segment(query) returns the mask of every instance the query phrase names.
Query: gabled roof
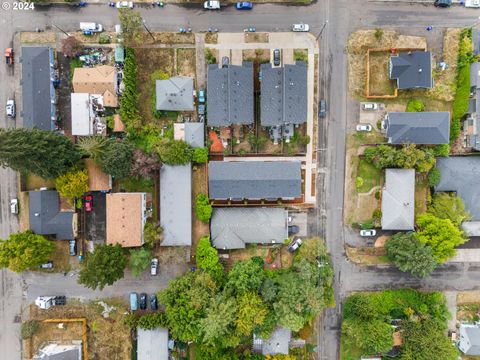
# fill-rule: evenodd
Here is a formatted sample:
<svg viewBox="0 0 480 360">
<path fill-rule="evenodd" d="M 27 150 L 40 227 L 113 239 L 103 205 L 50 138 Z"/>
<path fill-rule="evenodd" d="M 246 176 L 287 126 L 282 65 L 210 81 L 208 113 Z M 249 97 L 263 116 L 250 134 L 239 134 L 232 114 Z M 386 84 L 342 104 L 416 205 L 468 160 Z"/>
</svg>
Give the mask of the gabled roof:
<svg viewBox="0 0 480 360">
<path fill-rule="evenodd" d="M 291 338 L 291 330 L 285 328 L 279 327 L 271 334 L 270 338 L 266 339 L 254 336 L 253 346 L 254 350 L 260 352 L 264 355 L 269 355 L 282 354 L 289 355 L 289 345 Z"/>
<path fill-rule="evenodd" d="M 52 50 L 48 47 L 22 47 L 21 61 L 22 65 L 22 95 L 23 107 L 22 105 L 23 126 L 27 128 L 37 128 L 43 130 L 53 130 L 56 118 L 55 109 L 55 92 L 52 81 L 53 77 L 52 73 L 53 59 Z"/>
<path fill-rule="evenodd" d="M 156 110 L 181 111 L 194 110 L 193 91 L 193 77 L 176 76 L 165 80 L 156 80 Z"/>
<path fill-rule="evenodd" d="M 195 147 L 203 147 L 205 146 L 204 135 L 204 124 L 199 122 L 186 122 L 185 125 L 184 132 L 185 140 L 190 146 Z"/>
<path fill-rule="evenodd" d="M 385 120 L 385 124 L 387 128 L 387 135 L 389 143 L 396 144 L 410 144 L 408 143 L 428 145 L 429 144 L 448 144 L 450 133 L 450 112 L 390 112 Z"/>
<path fill-rule="evenodd" d="M 108 107 L 114 107 L 118 106 L 118 99 L 116 94 L 117 84 L 117 73 L 115 67 L 107 65 L 102 65 L 91 68 L 75 68 L 72 83 L 74 92 L 79 93 L 101 94 L 104 98 L 104 105 Z"/>
<path fill-rule="evenodd" d="M 74 212 L 60 211 L 59 198 L 57 191 L 49 190 L 45 190 L 41 191 L 29 191 L 29 213 L 30 229 L 37 234 L 54 236 L 56 240 L 70 240 L 74 239 L 74 233 L 73 224 Z"/>
<path fill-rule="evenodd" d="M 208 168 L 209 190 L 209 197 L 212 199 L 267 199 L 290 198 L 297 198 L 302 195 L 301 188 L 301 161 L 295 161 L 211 161 Z"/>
<path fill-rule="evenodd" d="M 409 52 L 402 52 L 396 55 L 390 57 L 390 79 L 397 80 L 397 88 L 400 89 L 427 88 L 433 88 L 431 57 L 431 53 L 427 51 L 413 51 Z"/>
<path fill-rule="evenodd" d="M 219 68 L 218 64 L 212 64 L 208 66 L 207 81 L 207 93 L 208 97 L 207 108 L 207 125 L 213 127 L 225 127 L 234 124 L 242 124 L 246 125 L 253 124 L 254 120 L 254 101 L 253 94 L 254 90 L 253 77 L 253 64 L 250 62 L 244 62 L 242 66 L 230 65 L 224 68 Z"/>
<path fill-rule="evenodd" d="M 414 213 L 415 201 L 414 197 L 415 191 L 415 169 L 385 169 L 385 184 L 382 195 L 382 217 L 381 222 L 383 230 L 414 230 Z"/>
<path fill-rule="evenodd" d="M 212 245 L 219 249 L 238 249 L 245 248 L 245 244 L 250 243 L 264 244 L 281 243 L 288 238 L 288 234 L 287 223 L 288 213 L 285 209 L 277 208 L 214 208 L 211 220 L 211 237 Z"/>
<path fill-rule="evenodd" d="M 137 348 L 137 360 L 168 360 L 168 343 L 169 339 L 168 334 L 168 329 L 164 328 L 156 328 L 152 330 L 146 330 L 139 328 L 137 330 L 138 337 Z"/>
<path fill-rule="evenodd" d="M 163 229 L 163 240 L 160 246 L 191 246 L 192 240 L 192 227 L 191 178 L 191 163 L 183 166 L 177 166 L 163 165 L 160 170 L 160 222 Z"/>
<path fill-rule="evenodd" d="M 464 354 L 469 355 L 480 355 L 480 328 L 478 325 L 468 324 L 460 324 L 460 335 L 459 348 Z"/>
<path fill-rule="evenodd" d="M 297 61 L 295 65 L 284 65 L 284 67 L 277 67 L 273 68 L 271 63 L 261 65 L 262 78 L 261 85 L 261 126 L 280 126 L 286 124 L 301 124 L 307 122 L 307 66 L 305 62 Z"/>
</svg>

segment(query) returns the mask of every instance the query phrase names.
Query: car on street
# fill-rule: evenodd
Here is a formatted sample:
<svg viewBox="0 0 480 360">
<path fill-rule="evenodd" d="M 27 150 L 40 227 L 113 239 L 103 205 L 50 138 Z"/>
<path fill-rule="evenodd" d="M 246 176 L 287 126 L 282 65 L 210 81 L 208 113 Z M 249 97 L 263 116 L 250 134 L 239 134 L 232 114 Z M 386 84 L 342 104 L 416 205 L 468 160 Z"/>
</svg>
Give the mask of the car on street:
<svg viewBox="0 0 480 360">
<path fill-rule="evenodd" d="M 278 49 L 274 49 L 273 54 L 273 60 L 274 66 L 280 66 L 281 61 L 280 58 L 280 50 Z"/>
<path fill-rule="evenodd" d="M 307 24 L 299 23 L 297 24 L 293 24 L 292 27 L 292 31 L 297 32 L 308 32 L 309 30 L 309 25 Z"/>
<path fill-rule="evenodd" d="M 198 99 L 199 103 L 205 103 L 205 91 L 204 89 L 200 89 L 199 92 Z"/>
<path fill-rule="evenodd" d="M 378 108 L 378 104 L 376 103 L 363 103 L 362 106 L 363 110 L 377 110 Z"/>
<path fill-rule="evenodd" d="M 319 117 L 321 118 L 325 118 L 326 116 L 326 101 L 325 99 L 321 99 L 319 105 Z"/>
<path fill-rule="evenodd" d="M 236 5 L 236 9 L 241 10 L 251 10 L 253 7 L 253 3 L 251 2 L 237 2 Z"/>
<path fill-rule="evenodd" d="M 213 10 L 221 9 L 220 8 L 220 1 L 216 0 L 209 0 L 204 2 L 204 9 Z"/>
<path fill-rule="evenodd" d="M 157 310 L 158 308 L 158 303 L 157 298 L 155 294 L 151 294 L 149 298 L 151 311 L 152 310 Z"/>
<path fill-rule="evenodd" d="M 364 229 L 360 230 L 360 236 L 365 237 L 372 237 L 376 235 L 376 230 L 374 229 Z"/>
<path fill-rule="evenodd" d="M 93 197 L 90 195 L 88 195 L 84 197 L 84 207 L 86 212 L 91 212 L 93 207 Z"/>
<path fill-rule="evenodd" d="M 49 269 L 53 268 L 53 261 L 49 261 L 45 263 L 40 265 L 39 267 L 42 269 Z"/>
<path fill-rule="evenodd" d="M 18 199 L 16 198 L 10 200 L 10 210 L 12 214 L 18 214 Z"/>
<path fill-rule="evenodd" d="M 131 293 L 130 294 L 130 310 L 132 311 L 136 311 L 138 308 L 138 297 L 137 293 L 133 292 Z"/>
<path fill-rule="evenodd" d="M 69 252 L 70 256 L 75 256 L 77 253 L 76 245 L 76 241 L 74 240 L 70 240 L 69 243 Z"/>
<path fill-rule="evenodd" d="M 480 8 L 480 0 L 466 0 L 464 5 L 466 6 L 464 7 L 476 8 Z"/>
<path fill-rule="evenodd" d="M 369 124 L 358 124 L 356 127 L 356 131 L 361 132 L 368 132 L 372 131 L 372 126 Z"/>
<path fill-rule="evenodd" d="M 288 235 L 290 236 L 296 234 L 300 231 L 300 229 L 298 225 L 288 225 Z"/>
<path fill-rule="evenodd" d="M 296 251 L 302 244 L 302 239 L 299 237 L 294 237 L 292 241 L 289 245 L 288 247 L 288 251 L 292 253 Z"/>
<path fill-rule="evenodd" d="M 134 6 L 132 1 L 117 1 L 115 6 L 116 6 L 117 9 L 124 8 L 128 8 L 132 9 Z"/>
<path fill-rule="evenodd" d="M 16 113 L 15 101 L 11 99 L 10 99 L 8 100 L 7 101 L 5 111 L 7 116 L 10 117 L 15 117 Z"/>
<path fill-rule="evenodd" d="M 158 262 L 159 262 L 157 258 L 153 258 L 151 261 L 151 275 L 153 276 L 157 275 L 158 271 Z"/>
<path fill-rule="evenodd" d="M 435 7 L 439 7 L 443 8 L 450 7 L 452 4 L 452 0 L 435 0 L 434 5 Z"/>
<path fill-rule="evenodd" d="M 147 307 L 147 294 L 145 293 L 141 293 L 139 299 L 139 307 L 141 310 L 145 310 Z"/>
<path fill-rule="evenodd" d="M 225 56 L 223 57 L 222 58 L 222 68 L 227 68 L 229 64 L 229 57 Z"/>
</svg>

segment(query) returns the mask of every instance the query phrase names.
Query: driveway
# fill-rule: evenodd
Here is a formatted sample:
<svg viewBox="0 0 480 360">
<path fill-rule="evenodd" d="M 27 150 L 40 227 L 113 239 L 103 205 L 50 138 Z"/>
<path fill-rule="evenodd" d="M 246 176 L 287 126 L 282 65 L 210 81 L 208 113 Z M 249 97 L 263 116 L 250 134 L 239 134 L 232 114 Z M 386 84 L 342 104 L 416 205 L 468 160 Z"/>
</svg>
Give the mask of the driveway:
<svg viewBox="0 0 480 360">
<path fill-rule="evenodd" d="M 93 199 L 92 202 L 93 206 L 91 212 L 84 212 L 85 220 L 85 226 L 86 230 L 85 235 L 85 240 L 89 241 L 93 241 L 94 245 L 104 244 L 106 237 L 106 194 L 98 191 L 95 191 L 90 193 Z"/>
</svg>

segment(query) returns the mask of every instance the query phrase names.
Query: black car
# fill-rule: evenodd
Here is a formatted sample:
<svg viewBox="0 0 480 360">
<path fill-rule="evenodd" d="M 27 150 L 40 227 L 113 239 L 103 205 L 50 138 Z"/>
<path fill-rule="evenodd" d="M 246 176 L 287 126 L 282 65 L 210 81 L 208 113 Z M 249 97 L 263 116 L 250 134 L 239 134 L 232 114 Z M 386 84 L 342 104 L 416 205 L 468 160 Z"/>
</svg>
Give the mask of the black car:
<svg viewBox="0 0 480 360">
<path fill-rule="evenodd" d="M 436 7 L 440 7 L 444 8 L 449 7 L 452 5 L 452 0 L 435 0 L 434 5 Z"/>
<path fill-rule="evenodd" d="M 300 231 L 299 226 L 295 225 L 289 225 L 288 228 L 288 235 L 290 236 L 296 234 Z"/>
<path fill-rule="evenodd" d="M 151 294 L 149 298 L 150 302 L 150 306 L 151 310 L 156 310 L 158 309 L 158 305 L 157 298 L 155 294 Z"/>
<path fill-rule="evenodd" d="M 319 116 L 320 118 L 324 118 L 326 115 L 326 101 L 323 99 L 321 99 L 319 105 Z"/>
<path fill-rule="evenodd" d="M 76 241 L 74 240 L 70 240 L 69 243 L 69 252 L 70 256 L 75 256 L 77 254 L 76 245 Z"/>
<path fill-rule="evenodd" d="M 139 302 L 139 306 L 141 310 L 145 310 L 147 307 L 147 294 L 145 293 L 141 293 L 140 296 Z"/>
<path fill-rule="evenodd" d="M 275 49 L 273 52 L 273 62 L 275 66 L 280 66 L 280 51 L 279 49 Z"/>
</svg>

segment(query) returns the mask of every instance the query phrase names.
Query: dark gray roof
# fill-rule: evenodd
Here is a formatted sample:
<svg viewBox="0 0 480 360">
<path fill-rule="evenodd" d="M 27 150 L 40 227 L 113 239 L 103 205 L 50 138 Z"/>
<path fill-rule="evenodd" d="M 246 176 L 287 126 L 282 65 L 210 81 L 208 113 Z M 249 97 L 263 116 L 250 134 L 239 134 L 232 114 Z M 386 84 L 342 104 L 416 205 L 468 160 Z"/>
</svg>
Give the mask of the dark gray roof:
<svg viewBox="0 0 480 360">
<path fill-rule="evenodd" d="M 139 360 L 168 360 L 168 329 L 164 328 L 156 328 L 152 330 L 145 330 L 138 327 L 137 358 Z"/>
<path fill-rule="evenodd" d="M 415 144 L 448 144 L 450 132 L 450 112 L 390 112 L 385 120 L 385 124 L 387 128 L 387 135 L 389 143 L 396 144 L 412 143 Z"/>
<path fill-rule="evenodd" d="M 222 127 L 229 126 L 233 124 L 242 124 L 246 125 L 253 124 L 254 120 L 254 102 L 253 97 L 254 93 L 253 78 L 253 66 L 251 62 L 244 62 L 242 66 L 229 65 L 227 68 L 220 68 L 215 64 L 209 65 L 207 77 L 207 94 L 208 98 L 207 105 L 207 125 L 213 127 Z"/>
<path fill-rule="evenodd" d="M 55 98 L 55 92 L 51 79 L 52 75 L 53 55 L 52 50 L 48 47 L 22 47 L 21 51 L 22 75 L 22 95 L 23 107 L 22 105 L 23 126 L 27 128 L 31 128 L 35 127 L 42 130 L 54 130 L 53 116 L 55 120 L 55 105 L 51 103 Z"/>
<path fill-rule="evenodd" d="M 307 66 L 305 62 L 297 61 L 295 65 L 288 65 L 272 68 L 271 63 L 261 65 L 262 78 L 261 85 L 261 126 L 271 126 L 287 124 L 301 124 L 307 122 Z"/>
<path fill-rule="evenodd" d="M 400 89 L 425 88 L 433 88 L 431 59 L 431 55 L 429 51 L 413 51 L 411 52 L 402 52 L 390 58 L 390 79 L 397 80 L 397 88 Z"/>
<path fill-rule="evenodd" d="M 441 173 L 441 179 L 439 184 L 435 187 L 435 191 L 440 192 L 456 192 L 461 197 L 465 204 L 465 208 L 471 216 L 471 220 L 476 221 L 480 221 L 480 188 L 479 184 L 480 174 L 480 156 L 452 156 L 447 158 L 437 158 L 437 167 Z"/>
<path fill-rule="evenodd" d="M 57 191 L 49 190 L 43 191 L 29 191 L 29 209 L 30 229 L 37 234 L 54 236 L 58 240 L 70 240 L 74 239 L 73 226 L 73 220 L 74 212 L 60 211 L 59 202 L 59 196 Z"/>
<path fill-rule="evenodd" d="M 284 328 L 278 327 L 272 334 L 269 339 L 263 339 L 254 335 L 254 339 L 253 344 L 255 350 L 262 353 L 264 355 L 269 355 L 282 354 L 289 355 L 289 345 L 291 338 L 291 330 Z"/>
<path fill-rule="evenodd" d="M 473 28 L 472 30 L 472 34 L 473 50 L 475 55 L 479 55 L 480 53 L 480 29 L 476 28 Z"/>
<path fill-rule="evenodd" d="M 385 186 L 382 195 L 382 215 L 381 222 L 383 230 L 414 230 L 414 211 L 415 201 L 414 197 L 415 191 L 415 169 L 386 169 Z"/>
<path fill-rule="evenodd" d="M 186 122 L 185 125 L 184 132 L 185 136 L 185 140 L 190 146 L 195 147 L 203 147 L 205 146 L 204 137 L 204 124 L 199 122 L 193 123 L 195 122 Z"/>
<path fill-rule="evenodd" d="M 160 220 L 163 231 L 163 237 L 162 246 L 191 246 L 192 238 L 191 215 L 192 211 L 191 196 L 191 164 L 181 166 L 176 166 L 162 165 L 160 172 Z"/>
<path fill-rule="evenodd" d="M 209 164 L 209 195 L 211 199 L 267 199 L 290 198 L 297 198 L 301 196 L 301 165 L 300 161 L 236 161 L 232 162 L 224 161 L 211 161 Z"/>
<path fill-rule="evenodd" d="M 468 324 L 460 324 L 460 334 L 459 349 L 467 355 L 480 355 L 480 329 L 478 325 Z"/>
<path fill-rule="evenodd" d="M 245 248 L 245 244 L 250 243 L 264 244 L 281 243 L 288 238 L 288 231 L 287 224 L 288 213 L 285 209 L 279 208 L 239 208 L 214 208 L 211 220 L 211 237 L 212 245 L 219 249 L 238 249 Z"/>
<path fill-rule="evenodd" d="M 165 80 L 156 80 L 156 110 L 181 111 L 194 110 L 193 91 L 193 77 L 176 76 Z"/>
</svg>

